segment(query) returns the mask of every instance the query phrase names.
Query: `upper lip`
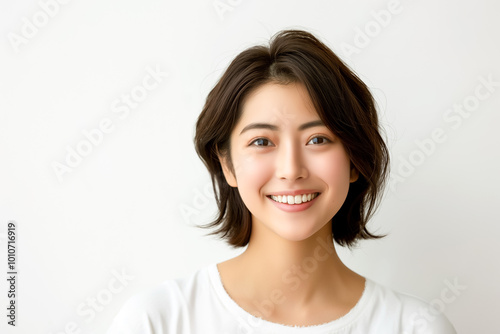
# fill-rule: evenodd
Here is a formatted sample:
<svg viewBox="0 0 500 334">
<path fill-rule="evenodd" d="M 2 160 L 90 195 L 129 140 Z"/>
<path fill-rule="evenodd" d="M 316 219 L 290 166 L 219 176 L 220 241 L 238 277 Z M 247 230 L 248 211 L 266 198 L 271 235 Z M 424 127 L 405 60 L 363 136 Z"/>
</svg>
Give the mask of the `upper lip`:
<svg viewBox="0 0 500 334">
<path fill-rule="evenodd" d="M 269 195 L 267 196 L 275 196 L 282 195 L 293 196 L 307 194 L 319 193 L 319 191 L 312 189 L 305 189 L 303 190 L 291 190 L 279 191 L 267 194 Z"/>
</svg>

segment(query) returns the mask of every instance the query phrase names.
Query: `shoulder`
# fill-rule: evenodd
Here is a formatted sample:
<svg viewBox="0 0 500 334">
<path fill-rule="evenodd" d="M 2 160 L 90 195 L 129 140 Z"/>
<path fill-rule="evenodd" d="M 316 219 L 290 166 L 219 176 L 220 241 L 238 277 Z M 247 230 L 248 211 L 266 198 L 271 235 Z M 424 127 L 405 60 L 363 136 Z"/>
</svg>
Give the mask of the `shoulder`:
<svg viewBox="0 0 500 334">
<path fill-rule="evenodd" d="M 180 302 L 175 284 L 172 280 L 168 280 L 157 286 L 135 295 L 128 299 L 114 318 L 110 328 L 108 329 L 107 334 L 157 334 L 159 328 L 167 325 L 170 317 L 169 314 L 175 310 Z"/>
<path fill-rule="evenodd" d="M 438 334 L 456 334 L 456 330 L 443 313 L 443 310 L 437 309 L 430 304 L 419 298 L 413 295 L 396 291 L 374 281 L 370 281 L 372 288 L 374 307 L 384 311 L 387 314 L 397 315 L 400 320 L 403 334 L 418 334 L 423 333 L 430 334 L 434 333 Z"/>
<path fill-rule="evenodd" d="M 187 313 L 195 294 L 202 290 L 205 284 L 206 268 L 202 268 L 189 276 L 183 278 L 169 279 L 154 287 L 134 295 L 127 300 L 113 320 L 111 326 L 106 333 L 111 334 L 147 334 L 170 333 L 169 328 L 182 321 L 182 317 Z"/>
</svg>

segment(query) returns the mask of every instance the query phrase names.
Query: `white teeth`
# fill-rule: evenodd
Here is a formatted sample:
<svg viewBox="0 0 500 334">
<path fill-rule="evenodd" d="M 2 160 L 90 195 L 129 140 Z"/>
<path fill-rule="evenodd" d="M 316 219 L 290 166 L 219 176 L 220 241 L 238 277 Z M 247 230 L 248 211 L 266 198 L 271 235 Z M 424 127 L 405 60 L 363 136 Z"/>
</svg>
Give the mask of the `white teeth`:
<svg viewBox="0 0 500 334">
<path fill-rule="evenodd" d="M 300 195 L 296 195 L 294 199 L 294 203 L 297 204 L 301 204 L 302 202 L 302 196 Z"/>
<path fill-rule="evenodd" d="M 271 195 L 271 198 L 275 201 L 282 203 L 291 204 L 299 204 L 310 201 L 316 197 L 317 197 L 317 193 L 312 193 L 314 194 L 306 194 L 293 196 L 289 195 Z"/>
</svg>

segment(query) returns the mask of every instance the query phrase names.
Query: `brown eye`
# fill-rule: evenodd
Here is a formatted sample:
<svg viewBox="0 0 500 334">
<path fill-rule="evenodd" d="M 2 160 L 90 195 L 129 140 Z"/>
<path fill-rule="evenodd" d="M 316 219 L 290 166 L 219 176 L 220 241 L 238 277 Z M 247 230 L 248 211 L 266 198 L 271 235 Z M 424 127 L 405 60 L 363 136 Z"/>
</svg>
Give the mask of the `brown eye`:
<svg viewBox="0 0 500 334">
<path fill-rule="evenodd" d="M 326 143 L 331 141 L 330 140 L 324 137 L 319 136 L 311 139 L 308 143 L 317 144 L 321 145 Z"/>
<path fill-rule="evenodd" d="M 257 146 L 261 146 L 265 147 L 268 146 L 272 146 L 272 144 L 268 139 L 264 138 L 259 138 L 255 140 L 250 144 Z"/>
</svg>

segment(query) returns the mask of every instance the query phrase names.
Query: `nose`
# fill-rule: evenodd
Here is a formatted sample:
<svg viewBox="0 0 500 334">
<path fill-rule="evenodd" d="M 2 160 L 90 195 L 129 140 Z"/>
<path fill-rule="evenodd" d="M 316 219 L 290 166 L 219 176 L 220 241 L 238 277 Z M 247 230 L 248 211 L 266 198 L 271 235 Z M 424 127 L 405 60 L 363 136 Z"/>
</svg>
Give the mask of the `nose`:
<svg viewBox="0 0 500 334">
<path fill-rule="evenodd" d="M 298 145 L 290 141 L 285 144 L 280 146 L 278 151 L 276 165 L 276 177 L 280 179 L 285 180 L 294 181 L 303 178 L 307 178 L 308 174 L 307 168 L 305 162 L 303 158 L 303 153 Z"/>
</svg>

